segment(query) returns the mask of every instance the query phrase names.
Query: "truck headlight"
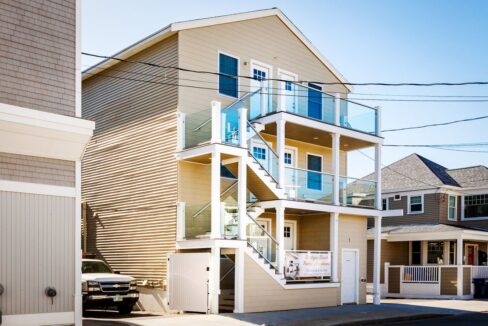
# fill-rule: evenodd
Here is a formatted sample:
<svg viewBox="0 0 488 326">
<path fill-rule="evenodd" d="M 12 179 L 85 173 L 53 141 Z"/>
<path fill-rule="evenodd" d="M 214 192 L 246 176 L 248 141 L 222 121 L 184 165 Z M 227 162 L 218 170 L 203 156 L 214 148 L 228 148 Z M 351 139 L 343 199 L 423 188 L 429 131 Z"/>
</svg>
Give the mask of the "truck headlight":
<svg viewBox="0 0 488 326">
<path fill-rule="evenodd" d="M 100 291 L 100 286 L 99 282 L 93 281 L 87 281 L 88 292 L 91 292 Z"/>
<path fill-rule="evenodd" d="M 130 282 L 130 288 L 128 289 L 132 290 L 136 290 L 137 288 L 137 281 L 135 280 L 131 281 Z"/>
</svg>

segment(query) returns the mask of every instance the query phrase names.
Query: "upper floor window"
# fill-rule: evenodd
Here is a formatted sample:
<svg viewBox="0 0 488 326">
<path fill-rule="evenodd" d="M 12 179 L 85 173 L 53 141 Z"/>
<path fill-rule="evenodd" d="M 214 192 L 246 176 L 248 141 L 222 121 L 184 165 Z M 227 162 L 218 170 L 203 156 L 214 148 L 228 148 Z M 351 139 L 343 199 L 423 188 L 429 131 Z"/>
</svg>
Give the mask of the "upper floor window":
<svg viewBox="0 0 488 326">
<path fill-rule="evenodd" d="M 292 91 L 292 82 L 290 81 L 285 81 L 284 87 L 286 91 Z"/>
<path fill-rule="evenodd" d="M 414 196 L 409 196 L 408 199 L 408 213 L 411 214 L 419 214 L 423 213 L 424 209 L 424 199 L 423 195 L 418 195 Z"/>
<path fill-rule="evenodd" d="M 255 68 L 253 68 L 253 79 L 258 80 L 256 81 L 261 81 L 265 79 L 266 79 L 266 71 Z"/>
<path fill-rule="evenodd" d="M 464 212 L 464 218 L 488 217 L 488 194 L 481 194 L 479 195 L 470 195 L 464 197 L 464 205 L 465 203 Z"/>
<path fill-rule="evenodd" d="M 388 204 L 388 198 L 383 198 L 382 201 L 382 210 L 385 211 L 389 209 Z"/>
<path fill-rule="evenodd" d="M 285 152 L 284 155 L 284 163 L 288 165 L 292 165 L 292 154 L 289 152 Z"/>
<path fill-rule="evenodd" d="M 448 200 L 448 220 L 455 221 L 457 220 L 457 198 L 458 197 L 449 195 Z"/>
<path fill-rule="evenodd" d="M 225 95 L 237 98 L 238 96 L 238 59 L 221 53 L 219 55 L 219 73 L 227 75 L 219 75 L 219 93 Z"/>
<path fill-rule="evenodd" d="M 256 159 L 261 160 L 266 160 L 266 150 L 264 148 L 255 146 L 253 148 L 253 155 Z"/>
</svg>

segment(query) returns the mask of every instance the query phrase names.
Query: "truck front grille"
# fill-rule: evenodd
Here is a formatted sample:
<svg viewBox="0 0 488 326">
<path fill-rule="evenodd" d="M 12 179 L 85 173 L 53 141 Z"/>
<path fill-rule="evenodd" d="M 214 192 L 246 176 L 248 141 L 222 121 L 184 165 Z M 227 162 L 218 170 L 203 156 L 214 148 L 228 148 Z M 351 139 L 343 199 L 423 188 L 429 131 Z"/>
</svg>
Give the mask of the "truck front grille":
<svg viewBox="0 0 488 326">
<path fill-rule="evenodd" d="M 130 287 L 129 283 L 125 282 L 102 282 L 100 283 L 101 291 L 104 292 L 128 292 Z"/>
</svg>

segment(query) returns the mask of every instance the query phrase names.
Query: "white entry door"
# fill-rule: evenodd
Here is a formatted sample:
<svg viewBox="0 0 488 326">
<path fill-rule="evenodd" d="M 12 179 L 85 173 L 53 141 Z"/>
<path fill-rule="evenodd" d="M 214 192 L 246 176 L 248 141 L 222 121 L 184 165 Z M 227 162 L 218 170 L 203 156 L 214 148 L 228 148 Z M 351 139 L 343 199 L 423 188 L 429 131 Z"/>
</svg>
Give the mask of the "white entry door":
<svg viewBox="0 0 488 326">
<path fill-rule="evenodd" d="M 270 95 L 267 94 L 271 92 L 271 82 L 266 79 L 272 78 L 271 73 L 272 67 L 266 64 L 251 60 L 251 69 L 250 73 L 252 78 L 251 81 L 251 93 L 261 88 L 263 88 L 262 92 L 265 96 L 265 100 L 261 101 L 261 96 L 255 96 L 251 99 L 250 118 L 252 119 L 258 116 L 265 114 L 269 112 L 270 105 Z"/>
<path fill-rule="evenodd" d="M 284 225 L 284 232 L 285 250 L 296 250 L 296 224 L 292 222 L 285 222 Z"/>
<path fill-rule="evenodd" d="M 297 93 L 296 84 L 292 83 L 297 81 L 297 75 L 289 72 L 284 71 L 280 69 L 278 71 L 278 79 L 283 80 L 279 82 L 280 86 L 280 98 L 279 103 L 280 111 L 285 111 L 290 112 L 297 113 Z"/>
<path fill-rule="evenodd" d="M 178 310 L 194 312 L 199 312 L 208 313 L 208 290 L 210 259 L 210 253 L 175 253 L 168 256 L 168 284 L 169 306 L 171 310 Z"/>
<path fill-rule="evenodd" d="M 358 251 L 351 249 L 344 249 L 342 252 L 342 264 L 341 268 L 342 274 L 342 304 L 354 303 L 358 303 L 358 289 L 359 285 L 358 268 L 359 264 L 358 263 Z"/>
</svg>

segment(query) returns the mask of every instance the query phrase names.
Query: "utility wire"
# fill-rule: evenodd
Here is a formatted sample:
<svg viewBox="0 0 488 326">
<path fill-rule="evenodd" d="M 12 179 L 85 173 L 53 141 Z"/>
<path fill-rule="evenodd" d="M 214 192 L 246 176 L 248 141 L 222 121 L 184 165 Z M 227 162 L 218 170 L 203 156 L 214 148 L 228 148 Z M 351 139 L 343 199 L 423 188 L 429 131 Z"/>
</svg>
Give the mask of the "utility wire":
<svg viewBox="0 0 488 326">
<path fill-rule="evenodd" d="M 303 82 L 326 85 L 361 86 L 421 86 L 425 87 L 434 86 L 456 86 L 479 85 L 488 85 L 488 81 L 479 81 L 457 82 L 444 82 L 422 83 L 405 82 L 397 83 L 373 82 L 354 83 L 350 82 L 333 82 L 315 81 L 301 80 L 297 83 L 303 83 Z M 122 59 L 117 57 L 100 55 L 84 52 L 82 52 L 83 55 L 105 59 L 110 59 L 122 62 L 144 65 L 166 69 L 171 69 L 188 72 L 202 74 L 210 74 L 220 76 L 235 78 L 255 79 L 251 76 L 241 75 L 233 75 L 217 72 L 201 70 L 197 70 L 179 67 L 158 64 L 142 61 Z M 287 82 L 287 80 L 275 78 L 264 78 L 263 80 Z"/>
<path fill-rule="evenodd" d="M 464 122 L 479 120 L 488 118 L 488 114 L 487 116 L 483 116 L 472 118 L 468 118 L 464 119 L 456 120 L 440 123 L 422 125 L 409 127 L 391 129 L 387 129 L 381 131 L 383 132 L 392 132 L 399 131 L 416 129 L 420 129 L 430 127 L 443 126 L 457 123 Z"/>
</svg>

